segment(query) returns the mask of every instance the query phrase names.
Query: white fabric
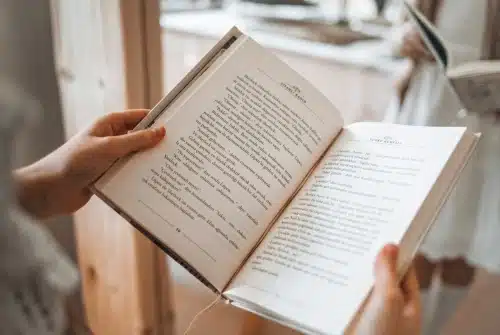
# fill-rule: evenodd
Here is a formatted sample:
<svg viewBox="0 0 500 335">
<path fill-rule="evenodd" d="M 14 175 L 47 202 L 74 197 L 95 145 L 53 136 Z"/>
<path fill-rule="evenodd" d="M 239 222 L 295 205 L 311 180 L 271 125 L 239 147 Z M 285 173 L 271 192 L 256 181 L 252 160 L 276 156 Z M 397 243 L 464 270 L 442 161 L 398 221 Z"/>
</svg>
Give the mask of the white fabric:
<svg viewBox="0 0 500 335">
<path fill-rule="evenodd" d="M 458 287 L 446 285 L 442 283 L 441 284 L 437 293 L 435 303 L 435 311 L 431 321 L 424 335 L 440 335 L 445 326 L 451 319 L 461 301 L 466 297 L 470 287 Z"/>
<path fill-rule="evenodd" d="M 429 334 L 435 310 L 435 295 L 433 290 L 431 288 L 425 289 L 420 290 L 422 310 L 422 328 L 423 334 Z"/>
<path fill-rule="evenodd" d="M 421 252 L 433 260 L 448 258 L 465 257 L 470 264 L 482 267 L 494 272 L 500 273 L 500 192 L 500 123 L 493 124 L 493 118 L 484 117 L 480 119 L 475 115 L 466 115 L 461 109 L 460 103 L 453 94 L 440 70 L 433 64 L 427 63 L 420 65 L 410 85 L 407 96 L 401 108 L 390 108 L 385 119 L 390 122 L 418 125 L 449 126 L 467 126 L 470 130 L 481 132 L 483 136 L 476 151 L 475 156 L 462 175 L 456 189 L 443 209 L 440 216 L 422 246 Z M 467 51 L 460 53 L 459 62 L 475 60 L 480 58 L 483 33 L 485 27 L 487 0 L 445 0 L 436 22 L 438 29 L 445 39 Z"/>
<path fill-rule="evenodd" d="M 16 204 L 11 177 L 11 153 L 14 137 L 23 122 L 22 117 L 30 110 L 36 107 L 33 103 L 27 105 L 28 99 L 19 95 L 18 91 L 0 82 L 0 270 L 0 333 L 7 335 L 61 335 L 65 328 L 64 297 L 70 293 L 77 283 L 78 279 L 77 271 L 69 260 L 62 252 L 55 241 L 42 225 L 21 211 Z"/>
<path fill-rule="evenodd" d="M 1 334 L 44 335 L 61 335 L 65 328 L 65 296 L 69 295 L 76 284 L 78 279 L 77 272 L 70 262 L 64 255 L 53 238 L 41 225 L 11 206 L 7 219 L 4 215 L 2 222 L 0 261 L 0 313 Z"/>
</svg>

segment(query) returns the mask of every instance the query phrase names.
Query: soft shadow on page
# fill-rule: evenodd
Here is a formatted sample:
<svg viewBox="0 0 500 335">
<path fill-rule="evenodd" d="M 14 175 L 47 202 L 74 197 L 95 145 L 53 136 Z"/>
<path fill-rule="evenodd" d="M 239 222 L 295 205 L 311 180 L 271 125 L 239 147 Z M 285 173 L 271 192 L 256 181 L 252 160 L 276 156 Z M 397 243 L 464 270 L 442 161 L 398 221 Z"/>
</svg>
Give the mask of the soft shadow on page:
<svg viewBox="0 0 500 335">
<path fill-rule="evenodd" d="M 239 273 L 225 294 L 236 301 L 251 302 L 304 326 L 328 334 L 339 334 L 343 332 L 369 291 L 373 283 L 372 274 L 374 258 L 383 245 L 390 242 L 398 244 L 421 205 L 465 131 L 465 128 L 430 128 L 370 123 L 360 123 L 347 126 L 303 188 L 275 224 L 268 235 Z"/>
<path fill-rule="evenodd" d="M 247 37 L 235 43 L 224 55 L 225 60 L 208 69 L 196 87 L 190 89 L 190 95 L 179 100 L 176 111 L 158 119 L 153 127 L 166 123 L 167 133 L 166 140 L 154 149 L 135 155 L 106 185 L 104 193 L 124 209 L 136 220 L 182 257 L 217 288 L 222 289 L 242 263 L 268 226 L 314 164 L 342 127 L 342 120 L 331 104 L 308 83 L 273 55 Z"/>
</svg>

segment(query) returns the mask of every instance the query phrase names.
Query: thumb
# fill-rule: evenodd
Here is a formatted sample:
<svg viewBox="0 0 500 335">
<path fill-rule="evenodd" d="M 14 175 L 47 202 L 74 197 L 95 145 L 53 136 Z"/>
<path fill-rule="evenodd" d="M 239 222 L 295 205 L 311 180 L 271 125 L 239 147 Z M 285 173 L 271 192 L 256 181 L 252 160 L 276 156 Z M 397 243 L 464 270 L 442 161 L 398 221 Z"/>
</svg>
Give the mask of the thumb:
<svg viewBox="0 0 500 335">
<path fill-rule="evenodd" d="M 375 275 L 375 292 L 387 292 L 392 289 L 396 289 L 399 287 L 399 283 L 397 273 L 397 269 L 398 247 L 394 245 L 386 245 L 379 253 L 376 260 L 374 269 Z"/>
<path fill-rule="evenodd" d="M 120 157 L 124 156 L 133 152 L 144 150 L 152 147 L 159 143 L 164 137 L 166 133 L 165 127 L 160 127 L 160 128 L 141 130 L 118 136 L 111 137 L 109 144 L 113 153 Z"/>
</svg>

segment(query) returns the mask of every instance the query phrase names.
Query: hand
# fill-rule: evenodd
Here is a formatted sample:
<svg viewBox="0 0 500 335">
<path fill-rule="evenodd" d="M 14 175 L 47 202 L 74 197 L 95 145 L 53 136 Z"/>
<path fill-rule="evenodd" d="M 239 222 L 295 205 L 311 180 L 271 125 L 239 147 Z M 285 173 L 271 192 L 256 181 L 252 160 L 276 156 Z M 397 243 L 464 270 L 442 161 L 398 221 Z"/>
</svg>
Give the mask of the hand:
<svg viewBox="0 0 500 335">
<path fill-rule="evenodd" d="M 413 268 L 409 271 L 402 282 L 399 282 L 396 267 L 398 252 L 398 248 L 392 245 L 388 245 L 378 254 L 375 266 L 375 283 L 374 288 L 358 324 L 355 330 L 355 334 L 364 335 L 416 335 L 421 334 L 421 308 L 418 283 L 416 277 L 415 272 Z"/>
<path fill-rule="evenodd" d="M 143 150 L 153 147 L 161 141 L 165 135 L 165 128 L 150 129 L 130 132 L 147 114 L 147 110 L 131 110 L 120 113 L 112 113 L 97 120 L 93 125 L 75 136 L 62 146 L 41 160 L 30 166 L 15 171 L 14 176 L 18 185 L 20 203 L 31 214 L 41 218 L 62 214 L 69 214 L 79 209 L 88 202 L 92 194 L 89 189 L 90 185 L 118 159 L 134 152 Z"/>
<path fill-rule="evenodd" d="M 412 62 L 397 79 L 395 83 L 395 88 L 397 96 L 399 100 L 400 107 L 402 106 L 405 100 L 407 94 L 410 88 L 411 82 L 414 76 L 416 69 L 414 62 Z"/>
<path fill-rule="evenodd" d="M 405 26 L 403 38 L 400 50 L 400 55 L 404 57 L 408 57 L 414 61 L 419 61 L 423 60 L 430 61 L 434 61 L 434 57 L 429 51 L 422 40 L 419 32 L 411 25 Z"/>
</svg>

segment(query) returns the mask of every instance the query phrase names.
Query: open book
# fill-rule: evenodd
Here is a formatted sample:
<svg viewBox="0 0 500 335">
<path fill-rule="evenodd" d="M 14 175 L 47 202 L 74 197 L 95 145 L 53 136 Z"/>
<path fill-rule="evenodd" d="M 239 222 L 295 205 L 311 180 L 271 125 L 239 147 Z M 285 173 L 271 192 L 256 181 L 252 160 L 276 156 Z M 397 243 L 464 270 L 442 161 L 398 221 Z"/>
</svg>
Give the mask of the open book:
<svg viewBox="0 0 500 335">
<path fill-rule="evenodd" d="M 234 27 L 200 62 L 149 114 L 137 128 L 167 126 L 167 138 L 156 147 L 118 161 L 94 186 L 94 192 L 210 288 L 235 305 L 307 333 L 338 334 L 344 332 L 360 309 L 373 284 L 372 272 L 374 259 L 380 248 L 388 242 L 401 244 L 400 272 L 404 274 L 420 242 L 428 230 L 474 148 L 477 137 L 462 128 L 438 128 L 369 123 L 344 124 L 341 115 L 320 92 L 273 54 Z"/>
<path fill-rule="evenodd" d="M 424 42 L 449 80 L 452 88 L 464 107 L 468 112 L 479 113 L 484 113 L 494 111 L 500 109 L 500 61 L 492 61 L 482 60 L 470 62 L 463 61 L 472 58 L 477 51 L 472 50 L 466 46 L 453 44 L 445 41 L 439 34 L 435 27 L 417 8 L 405 1 L 405 6 L 411 18 L 414 22 L 421 35 Z"/>
</svg>

